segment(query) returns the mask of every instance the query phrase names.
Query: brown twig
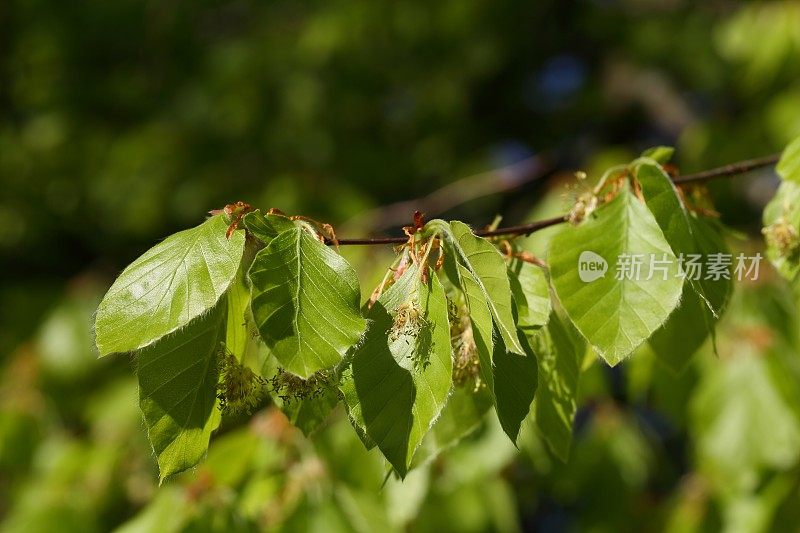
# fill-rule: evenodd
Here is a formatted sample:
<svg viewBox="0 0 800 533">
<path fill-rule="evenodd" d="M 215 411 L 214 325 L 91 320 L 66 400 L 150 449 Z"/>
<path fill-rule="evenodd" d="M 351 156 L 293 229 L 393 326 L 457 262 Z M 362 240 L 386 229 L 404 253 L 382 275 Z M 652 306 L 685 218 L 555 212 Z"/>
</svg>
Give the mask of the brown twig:
<svg viewBox="0 0 800 533">
<path fill-rule="evenodd" d="M 773 155 L 737 162 L 701 172 L 679 176 L 673 178 L 673 183 L 680 184 L 694 182 L 702 182 L 719 177 L 731 177 L 776 164 L 780 158 L 780 154 L 773 154 Z"/>
<path fill-rule="evenodd" d="M 738 162 L 700 172 L 674 177 L 673 182 L 678 185 L 695 182 L 703 182 L 720 177 L 731 177 L 776 164 L 780 158 L 780 154 L 772 155 Z M 488 237 L 511 235 L 527 235 L 540 230 L 566 222 L 568 218 L 568 213 L 561 216 L 520 225 L 487 230 L 478 230 L 474 233 L 479 236 Z M 357 238 L 337 240 L 340 246 L 351 245 L 378 245 L 401 244 L 409 241 L 407 236 L 399 237 Z"/>
</svg>

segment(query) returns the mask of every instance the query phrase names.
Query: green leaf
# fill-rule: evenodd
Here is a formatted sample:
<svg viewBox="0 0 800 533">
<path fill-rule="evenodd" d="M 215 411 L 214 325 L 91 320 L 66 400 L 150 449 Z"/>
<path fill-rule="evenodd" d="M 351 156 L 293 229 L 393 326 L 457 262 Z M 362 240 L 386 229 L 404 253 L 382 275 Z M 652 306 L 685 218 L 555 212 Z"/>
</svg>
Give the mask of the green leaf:
<svg viewBox="0 0 800 533">
<path fill-rule="evenodd" d="M 568 316 L 580 332 L 604 360 L 613 366 L 625 358 L 663 324 L 677 305 L 682 291 L 682 281 L 677 275 L 677 261 L 654 217 L 625 184 L 614 199 L 596 210 L 595 215 L 578 226 L 567 226 L 550 243 L 549 260 L 552 284 Z M 639 255 L 643 263 L 639 276 L 617 276 L 618 273 L 627 274 L 624 262 L 617 264 L 619 259 L 629 258 Z M 657 261 L 666 260 L 664 273 L 655 270 L 655 275 L 648 281 L 651 253 Z M 599 277 L 585 276 L 600 273 L 586 269 L 586 260 L 593 263 L 606 264 L 608 269 Z M 579 260 L 584 261 L 584 282 L 579 273 Z M 580 259 L 584 252 L 594 254 Z"/>
<path fill-rule="evenodd" d="M 517 337 L 515 323 L 512 311 L 511 289 L 503 257 L 491 242 L 475 235 L 467 224 L 457 221 L 448 224 L 440 220 L 433 220 L 427 226 L 431 232 L 437 232 L 443 237 L 446 253 L 451 255 L 472 273 L 488 305 L 495 323 L 509 351 L 522 355 L 524 351 Z M 459 273 L 453 273 L 452 265 L 447 274 L 457 286 L 462 287 Z M 451 265 L 453 258 L 448 258 Z"/>
<path fill-rule="evenodd" d="M 139 384 L 139 403 L 144 416 L 149 438 L 158 461 L 161 479 L 195 466 L 206 453 L 211 433 L 218 425 L 220 418 L 216 397 L 219 367 L 218 357 L 221 343 L 225 340 L 226 311 L 227 306 L 224 300 L 209 312 L 174 334 L 166 337 L 138 352 L 137 373 Z"/>
<path fill-rule="evenodd" d="M 763 215 L 764 229 L 767 245 L 767 256 L 776 269 L 788 280 L 796 280 L 800 271 L 800 185 L 786 181 L 780 185 L 775 196 L 765 208 Z"/>
<path fill-rule="evenodd" d="M 714 327 L 726 306 L 732 291 L 732 279 L 707 279 L 704 271 L 698 280 L 690 278 L 684 285 L 680 304 L 663 326 L 653 334 L 649 342 L 658 357 L 676 372 L 681 372 L 694 354 L 710 335 L 714 335 Z M 667 241 L 674 252 L 686 258 L 694 254 L 699 254 L 703 261 L 713 253 L 728 253 L 722 234 L 713 221 L 701 218 L 687 210 L 670 179 L 657 165 L 642 164 L 637 167 L 637 175 L 646 203 L 662 230 Z"/>
<path fill-rule="evenodd" d="M 779 161 L 776 166 L 776 171 L 783 180 L 800 184 L 800 136 L 787 146 L 783 152 Z"/>
<path fill-rule="evenodd" d="M 663 146 L 656 146 L 646 150 L 642 153 L 642 157 L 651 159 L 655 161 L 660 164 L 664 164 L 670 161 L 673 155 L 675 150 L 673 147 Z"/>
<path fill-rule="evenodd" d="M 550 315 L 551 305 L 548 280 L 543 268 L 523 261 L 516 261 L 509 268 L 509 277 L 512 294 L 516 305 L 518 326 L 523 328 L 538 327 L 546 324 Z"/>
<path fill-rule="evenodd" d="M 228 310 L 226 322 L 226 332 L 225 345 L 228 351 L 235 355 L 240 362 L 249 344 L 250 337 L 248 333 L 248 316 L 250 313 L 250 292 L 242 277 L 237 273 L 237 280 L 232 285 L 226 295 Z"/>
<path fill-rule="evenodd" d="M 198 226 L 172 235 L 137 259 L 122 272 L 103 299 L 98 309 L 95 324 L 96 342 L 100 355 L 133 351 L 146 346 L 166 335 L 183 327 L 215 306 L 232 282 L 240 265 L 245 241 L 244 231 L 234 232 L 228 240 L 225 236 L 228 224 L 222 215 L 216 215 Z"/>
<path fill-rule="evenodd" d="M 243 222 L 244 226 L 251 234 L 264 243 L 268 243 L 280 233 L 294 229 L 296 226 L 295 222 L 283 215 L 273 214 L 269 213 L 265 215 L 258 210 L 246 214 L 243 218 Z"/>
<path fill-rule="evenodd" d="M 580 360 L 583 355 L 584 347 L 576 331 L 570 332 L 571 325 L 564 324 L 558 315 L 554 313 L 549 320 L 547 328 L 540 335 L 547 337 L 541 341 L 542 349 L 536 351 L 539 367 L 538 391 L 535 404 L 535 414 L 536 422 L 541 434 L 554 454 L 564 462 L 568 460 L 572 439 L 574 418 L 577 408 L 576 403 L 580 373 Z"/>
<path fill-rule="evenodd" d="M 538 371 L 537 358 L 526 337 L 520 331 L 520 343 L 526 352 L 523 356 L 507 351 L 500 342 L 495 342 L 494 354 L 493 358 L 494 362 L 495 405 L 498 418 L 504 431 L 516 445 L 522 421 L 530 414 L 538 382 Z"/>
<path fill-rule="evenodd" d="M 353 354 L 352 371 L 344 374 L 341 387 L 352 423 L 376 444 L 401 477 L 405 476 L 415 451 L 444 407 L 452 384 L 452 356 L 450 344 L 450 328 L 446 297 L 441 284 L 434 274 L 427 283 L 420 282 L 418 268 L 413 266 L 375 302 L 369 314 L 370 325 L 363 343 Z M 405 314 L 411 304 L 420 312 L 419 319 L 411 327 L 398 329 L 394 321 L 399 309 Z"/>
<path fill-rule="evenodd" d="M 486 384 L 493 398 L 494 392 L 494 375 L 492 359 L 493 351 L 493 333 L 494 329 L 492 316 L 485 298 L 478 282 L 472 273 L 461 264 L 457 265 L 461 282 L 461 288 L 464 294 L 472 328 L 472 334 L 475 344 L 480 366 L 480 373 L 483 380 Z"/>
<path fill-rule="evenodd" d="M 654 333 L 649 342 L 658 358 L 677 374 L 684 370 L 693 356 L 710 335 L 716 351 L 716 339 L 715 326 L 727 306 L 733 291 L 733 279 L 712 280 L 704 278 L 693 283 L 685 283 L 680 305 L 672 314 L 665 325 Z M 714 253 L 729 253 L 718 224 L 715 220 L 699 218 L 692 219 L 693 233 L 697 240 L 698 252 L 705 258 Z M 711 310 L 716 310 L 716 316 Z"/>
<path fill-rule="evenodd" d="M 316 371 L 334 366 L 361 337 L 367 325 L 359 310 L 360 292 L 357 276 L 351 266 L 341 257 L 300 226 L 281 233 L 257 254 L 248 274 L 252 283 L 252 311 L 262 339 L 285 369 L 303 378 L 307 378 Z"/>
<path fill-rule="evenodd" d="M 636 178 L 641 186 L 642 195 L 648 208 L 661 229 L 665 238 L 675 253 L 693 253 L 697 251 L 696 239 L 693 234 L 691 223 L 692 216 L 681 201 L 674 185 L 666 174 L 658 165 L 643 163 L 636 166 Z"/>
<path fill-rule="evenodd" d="M 720 231 L 711 221 L 703 219 L 688 211 L 679 196 L 677 190 L 668 176 L 660 167 L 650 164 L 642 164 L 637 167 L 637 176 L 646 204 L 662 231 L 667 242 L 675 254 L 697 254 L 706 255 L 714 253 L 726 253 L 727 249 Z M 718 318 L 727 303 L 731 284 L 730 279 L 707 279 L 704 275 L 698 280 L 689 279 L 690 284 L 709 308 L 711 318 Z"/>
<path fill-rule="evenodd" d="M 257 330 L 250 309 L 251 298 L 249 282 L 247 278 L 247 272 L 256 252 L 252 246 L 246 246 L 240 267 L 233 282 L 226 294 L 227 310 L 225 347 L 231 354 L 232 352 L 241 363 L 249 353 L 257 353 L 259 343 Z"/>
</svg>

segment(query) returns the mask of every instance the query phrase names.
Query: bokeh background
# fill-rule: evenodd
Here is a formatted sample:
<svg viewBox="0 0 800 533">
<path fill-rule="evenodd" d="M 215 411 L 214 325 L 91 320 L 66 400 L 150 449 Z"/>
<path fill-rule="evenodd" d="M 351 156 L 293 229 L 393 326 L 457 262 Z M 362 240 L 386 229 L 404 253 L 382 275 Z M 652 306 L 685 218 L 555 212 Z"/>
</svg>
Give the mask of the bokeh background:
<svg viewBox="0 0 800 533">
<path fill-rule="evenodd" d="M 511 224 L 562 212 L 570 206 L 572 171 L 583 169 L 593 176 L 655 144 L 677 146 L 676 164 L 685 172 L 776 152 L 800 132 L 800 3 L 668 0 L 458 0 L 389 2 L 374 0 L 185 2 L 5 0 L 0 5 L 0 530 L 12 532 L 93 531 L 243 531 L 273 529 L 308 531 L 718 531 L 797 531 L 800 518 L 800 327 L 795 300 L 768 267 L 758 283 L 742 284 L 722 326 L 719 359 L 706 346 L 686 373 L 675 377 L 645 349 L 615 371 L 597 363 L 585 367 L 572 457 L 566 465 L 551 456 L 531 425 L 518 452 L 491 421 L 437 460 L 413 473 L 404 484 L 384 479 L 385 468 L 376 452 L 364 452 L 341 412 L 312 440 L 306 440 L 269 407 L 245 422 L 223 427 L 202 467 L 160 486 L 136 403 L 135 378 L 127 358 L 95 359 L 91 328 L 93 308 L 124 265 L 169 233 L 200 222 L 207 211 L 237 200 L 331 222 L 342 237 L 397 232 L 415 209 L 485 225 L 499 212 Z M 771 169 L 711 186 L 734 248 L 759 249 L 760 211 L 778 183 Z M 342 250 L 360 272 L 365 296 L 386 267 L 392 250 L 372 247 Z M 548 231 L 530 238 L 531 249 L 543 255 Z"/>
</svg>

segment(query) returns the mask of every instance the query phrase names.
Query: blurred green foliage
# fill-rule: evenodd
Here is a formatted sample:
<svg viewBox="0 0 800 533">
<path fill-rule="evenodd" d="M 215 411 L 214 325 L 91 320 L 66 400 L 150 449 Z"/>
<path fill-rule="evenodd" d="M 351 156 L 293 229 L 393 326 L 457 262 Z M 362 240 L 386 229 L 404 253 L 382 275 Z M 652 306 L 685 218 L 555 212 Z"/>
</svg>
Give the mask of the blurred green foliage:
<svg viewBox="0 0 800 533">
<path fill-rule="evenodd" d="M 421 196 L 455 178 L 540 155 L 558 171 L 584 167 L 592 176 L 654 144 L 675 144 L 681 169 L 692 170 L 777 151 L 800 131 L 800 2 L 707 3 L 667 0 L 381 2 L 377 1 L 182 3 L 12 0 L 0 4 L 0 526 L 3 531 L 106 531 L 124 524 L 126 531 L 333 530 L 543 530 L 792 531 L 800 519 L 800 323 L 795 296 L 768 270 L 759 284 L 737 286 L 735 300 L 721 326 L 719 359 L 706 346 L 684 374 L 674 376 L 645 351 L 612 372 L 594 360 L 584 365 L 575 442 L 567 465 L 552 456 L 532 426 L 525 424 L 518 454 L 490 422 L 462 443 L 412 473 L 403 485 L 390 478 L 376 451 L 365 452 L 340 412 L 309 441 L 268 407 L 248 423 L 232 421 L 222 428 L 204 465 L 159 488 L 153 459 L 137 409 L 135 380 L 125 359 L 95 360 L 90 324 L 98 299 L 120 268 L 166 234 L 201 221 L 204 212 L 239 199 L 340 224 L 376 205 Z M 558 174 L 526 185 L 516 194 L 487 196 L 446 213 L 482 225 L 499 211 L 513 221 L 562 213 L 569 197 Z M 761 209 L 774 190 L 776 177 L 766 172 L 711 187 L 724 221 L 756 239 Z M 377 282 L 390 249 L 346 249 L 366 288 Z M 548 231 L 530 237 L 531 248 L 541 254 Z M 732 237 L 733 248 L 754 247 L 754 243 Z"/>
</svg>

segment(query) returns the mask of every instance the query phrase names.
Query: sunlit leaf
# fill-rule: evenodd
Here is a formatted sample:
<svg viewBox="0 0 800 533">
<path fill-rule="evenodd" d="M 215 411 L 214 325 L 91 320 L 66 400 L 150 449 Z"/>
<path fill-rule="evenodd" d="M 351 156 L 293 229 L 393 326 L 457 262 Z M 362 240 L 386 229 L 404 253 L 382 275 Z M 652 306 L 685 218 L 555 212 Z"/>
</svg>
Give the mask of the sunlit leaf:
<svg viewBox="0 0 800 533">
<path fill-rule="evenodd" d="M 694 273 L 689 273 L 678 308 L 671 315 L 667 322 L 653 334 L 649 342 L 659 358 L 677 372 L 682 371 L 692 356 L 710 335 L 714 335 L 714 327 L 728 302 L 732 288 L 731 277 L 733 273 L 729 268 L 728 278 L 722 277 L 715 279 L 702 272 L 696 280 Z M 683 254 L 684 258 L 700 254 L 703 265 L 713 253 L 729 253 L 723 237 L 713 221 L 705 219 L 689 211 L 681 200 L 672 182 L 662 169 L 652 164 L 642 164 L 637 167 L 637 178 L 647 205 L 661 228 L 667 241 L 675 254 Z"/>
<path fill-rule="evenodd" d="M 177 330 L 211 309 L 230 286 L 240 265 L 245 239 L 243 232 L 235 231 L 228 240 L 225 234 L 228 226 L 223 215 L 216 215 L 198 226 L 172 235 L 148 251 L 126 268 L 111 287 L 98 308 L 95 325 L 97 346 L 101 355 L 137 350 L 168 334 Z"/>
<path fill-rule="evenodd" d="M 536 265 L 521 261 L 516 261 L 509 269 L 509 277 L 511 289 L 517 309 L 518 321 L 518 326 L 523 328 L 538 327 L 546 324 L 550 315 L 551 305 L 549 285 L 544 269 Z"/>
<path fill-rule="evenodd" d="M 663 324 L 677 305 L 682 291 L 682 281 L 677 275 L 677 261 L 654 217 L 632 192 L 627 184 L 623 184 L 619 193 L 612 201 L 599 208 L 592 217 L 577 226 L 567 226 L 550 243 L 549 261 L 552 284 L 567 314 L 576 327 L 603 359 L 611 365 L 619 363 Z M 590 254 L 589 262 L 594 270 L 581 271 L 579 262 L 583 253 Z M 633 266 L 638 256 L 641 263 L 639 271 Z M 664 263 L 658 266 L 655 261 Z"/>
<path fill-rule="evenodd" d="M 511 290 L 503 257 L 492 243 L 474 234 L 468 225 L 458 221 L 454 221 L 448 224 L 440 220 L 433 220 L 428 225 L 433 232 L 438 232 L 443 239 L 446 252 L 455 256 L 455 261 L 468 269 L 473 275 L 485 299 L 502 339 L 509 351 L 522 355 L 524 351 L 516 335 L 516 326 L 513 316 Z M 448 275 L 454 278 L 453 282 L 460 287 L 459 274 L 450 266 Z M 451 266 L 453 257 L 447 256 Z"/>
<path fill-rule="evenodd" d="M 670 160 L 674 154 L 675 149 L 673 147 L 665 146 L 656 146 L 646 150 L 642 153 L 642 157 L 648 158 L 653 160 L 660 164 L 664 164 L 670 161 Z"/>
<path fill-rule="evenodd" d="M 339 362 L 350 347 L 357 343 L 365 329 L 366 323 L 360 312 L 360 290 L 357 277 L 351 266 L 340 256 L 300 226 L 281 233 L 257 254 L 248 274 L 252 283 L 252 311 L 263 341 L 286 370 L 304 378 L 319 370 L 332 367 Z"/>
</svg>

